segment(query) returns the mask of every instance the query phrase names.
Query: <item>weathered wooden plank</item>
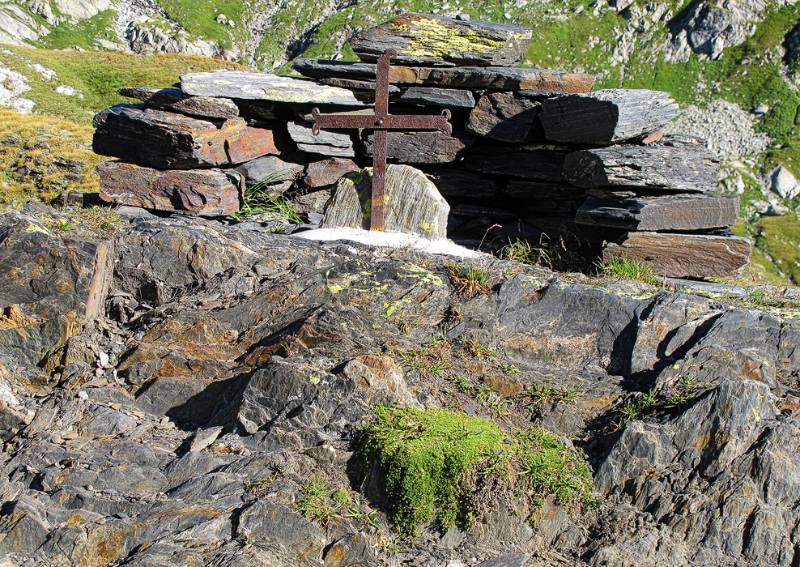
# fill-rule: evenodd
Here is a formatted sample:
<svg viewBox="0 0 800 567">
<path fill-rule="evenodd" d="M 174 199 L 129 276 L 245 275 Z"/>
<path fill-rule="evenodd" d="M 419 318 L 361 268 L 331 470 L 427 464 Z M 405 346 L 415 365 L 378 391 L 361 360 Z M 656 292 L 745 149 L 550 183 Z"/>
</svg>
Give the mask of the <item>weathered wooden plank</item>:
<svg viewBox="0 0 800 567">
<path fill-rule="evenodd" d="M 321 85 L 316 82 L 269 74 L 240 71 L 220 71 L 192 73 L 181 76 L 181 89 L 184 93 L 196 96 L 205 96 L 249 100 L 261 100 L 290 103 L 331 104 L 353 107 L 364 106 L 364 102 L 358 100 L 351 91 L 336 87 Z"/>
<path fill-rule="evenodd" d="M 472 20 L 463 20 L 426 14 L 404 13 L 390 21 L 357 34 L 349 41 L 353 50 L 362 61 L 376 61 L 380 55 L 390 48 L 398 53 L 392 58 L 395 63 L 414 65 L 454 65 L 503 66 L 515 65 L 521 61 L 528 48 L 532 33 L 530 28 Z"/>
<path fill-rule="evenodd" d="M 643 231 L 681 231 L 702 230 L 732 226 L 736 222 L 739 208 L 738 196 L 699 195 L 674 195 L 639 197 L 616 197 L 610 194 L 604 198 L 590 196 L 581 206 L 576 215 L 576 222 L 585 225 L 602 226 Z"/>
<path fill-rule="evenodd" d="M 162 171 L 127 163 L 110 161 L 101 163 L 97 168 L 100 179 L 100 198 L 112 203 L 162 211 L 174 211 L 206 216 L 226 215 L 239 211 L 242 199 L 244 183 L 243 177 L 235 172 L 216 169 L 186 170 L 172 170 Z"/>
<path fill-rule="evenodd" d="M 685 278 L 699 278 L 731 276 L 739 272 L 748 262 L 750 251 L 750 242 L 747 238 L 724 236 L 643 232 L 631 232 L 621 242 L 609 244 L 603 252 L 604 260 L 620 257 L 636 259 L 651 267 L 655 272 L 666 277 Z"/>
<path fill-rule="evenodd" d="M 225 98 L 187 95 L 179 89 L 173 88 L 158 89 L 127 87 L 119 89 L 118 93 L 122 96 L 142 101 L 146 106 L 203 118 L 222 119 L 235 118 L 239 116 L 239 107 L 230 99 Z"/>
<path fill-rule="evenodd" d="M 527 141 L 531 136 L 531 132 L 539 112 L 539 103 L 529 98 L 516 96 L 510 92 L 495 92 L 482 95 L 474 109 L 470 113 L 466 127 L 467 131 L 480 136 L 506 142 L 519 143 Z"/>
<path fill-rule="evenodd" d="M 563 164 L 567 151 L 561 151 L 557 148 L 519 148 L 507 147 L 499 146 L 484 146 L 476 147 L 468 151 L 462 163 L 466 169 L 504 177 L 512 177 L 553 182 L 560 182 Z"/>
<path fill-rule="evenodd" d="M 584 94 L 579 94 L 543 100 L 540 118 L 545 137 L 549 141 L 587 145 L 603 145 L 633 139 L 656 131 L 666 125 L 677 115 L 678 105 L 669 94 L 652 90 L 610 89 Z"/>
<path fill-rule="evenodd" d="M 474 143 L 474 138 L 468 134 L 460 133 L 451 136 L 438 131 L 415 131 L 411 132 L 397 131 L 389 131 L 387 135 L 387 158 L 403 163 L 414 164 L 434 164 L 451 163 L 457 161 L 466 149 Z M 372 158 L 372 148 L 374 133 L 370 131 L 362 131 L 362 147 L 364 155 Z"/>
<path fill-rule="evenodd" d="M 222 122 L 213 122 L 153 109 L 146 109 L 133 105 L 118 105 L 98 113 L 94 120 L 93 150 L 97 153 L 160 169 L 187 169 L 239 164 L 267 154 L 278 154 L 272 131 L 248 126 L 245 120 L 240 118 L 229 119 Z"/>
<path fill-rule="evenodd" d="M 522 90 L 529 94 L 552 95 L 587 92 L 591 90 L 594 80 L 592 76 L 580 73 L 570 73 L 556 70 L 510 67 L 460 67 L 450 68 L 416 67 L 393 65 L 390 69 L 390 82 L 397 84 L 415 84 L 447 87 L 510 90 Z M 294 64 L 295 70 L 306 76 L 316 78 L 337 77 L 374 79 L 376 65 L 369 63 L 359 63 L 297 59 Z"/>
<path fill-rule="evenodd" d="M 578 151 L 568 155 L 564 162 L 564 179 L 571 184 L 584 188 L 607 187 L 660 189 L 673 191 L 706 192 L 715 189 L 719 175 L 719 163 L 700 140 L 687 138 L 666 138 L 650 146 L 626 145 Z"/>
</svg>

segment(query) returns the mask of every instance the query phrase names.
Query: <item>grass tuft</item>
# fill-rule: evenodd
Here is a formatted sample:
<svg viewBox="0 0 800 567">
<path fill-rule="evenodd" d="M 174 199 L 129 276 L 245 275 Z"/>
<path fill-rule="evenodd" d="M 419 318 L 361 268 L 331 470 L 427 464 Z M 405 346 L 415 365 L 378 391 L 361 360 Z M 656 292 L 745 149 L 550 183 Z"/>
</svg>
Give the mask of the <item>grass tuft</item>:
<svg viewBox="0 0 800 567">
<path fill-rule="evenodd" d="M 491 276 L 487 270 L 477 265 L 451 264 L 448 268 L 448 273 L 450 281 L 457 293 L 467 299 L 470 299 L 478 295 L 490 293 L 491 287 Z"/>
<path fill-rule="evenodd" d="M 256 215 L 269 214 L 274 215 L 274 220 L 282 221 L 287 223 L 296 224 L 300 224 L 303 222 L 300 216 L 293 208 L 286 198 L 282 196 L 275 196 L 270 194 L 269 185 L 266 181 L 258 184 L 246 187 L 244 198 L 244 204 L 239 212 L 230 216 L 237 220 Z"/>
<path fill-rule="evenodd" d="M 606 261 L 599 262 L 596 266 L 600 275 L 608 278 L 622 280 L 633 280 L 659 287 L 663 286 L 663 282 L 651 268 L 637 259 L 621 257 L 617 257 Z"/>
</svg>

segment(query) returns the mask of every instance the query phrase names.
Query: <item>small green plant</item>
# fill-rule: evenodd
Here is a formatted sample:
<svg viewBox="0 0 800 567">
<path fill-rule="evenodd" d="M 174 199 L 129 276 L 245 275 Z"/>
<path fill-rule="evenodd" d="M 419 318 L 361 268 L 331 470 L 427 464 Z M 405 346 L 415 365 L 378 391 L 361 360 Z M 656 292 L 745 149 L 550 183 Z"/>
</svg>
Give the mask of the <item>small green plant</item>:
<svg viewBox="0 0 800 567">
<path fill-rule="evenodd" d="M 655 390 L 650 390 L 634 400 L 629 400 L 619 409 L 617 419 L 613 421 L 614 430 L 622 430 L 629 422 L 639 418 L 657 406 L 658 402 L 658 397 Z"/>
<path fill-rule="evenodd" d="M 597 264 L 597 268 L 600 275 L 608 278 L 626 280 L 633 280 L 656 286 L 662 286 L 663 282 L 655 273 L 652 268 L 633 258 L 617 257 Z"/>
<path fill-rule="evenodd" d="M 423 378 L 441 377 L 446 376 L 453 367 L 454 363 L 454 356 L 451 344 L 447 337 L 436 337 L 429 343 L 419 348 L 403 352 L 401 356 L 402 362 L 420 373 Z"/>
<path fill-rule="evenodd" d="M 663 389 L 661 394 L 668 408 L 678 408 L 687 406 L 696 399 L 699 393 L 699 388 L 694 377 L 688 375 L 680 376 L 680 378 L 674 387 L 668 387 Z"/>
<path fill-rule="evenodd" d="M 567 447 L 557 436 L 544 430 L 535 430 L 506 434 L 493 421 L 463 413 L 437 409 L 391 408 L 377 406 L 375 419 L 364 431 L 363 442 L 358 454 L 365 471 L 372 462 L 380 467 L 384 481 L 389 516 L 394 528 L 404 536 L 414 536 L 421 526 L 436 518 L 444 529 L 457 523 L 468 525 L 473 515 L 471 500 L 477 496 L 479 480 L 491 478 L 509 491 L 520 490 L 535 505 L 551 494 L 562 504 L 572 508 L 577 508 L 591 501 L 591 475 L 582 453 Z"/>
<path fill-rule="evenodd" d="M 51 221 L 45 222 L 45 227 L 51 230 L 66 232 L 74 230 L 75 226 L 68 220 L 63 218 L 59 218 Z"/>
<path fill-rule="evenodd" d="M 316 520 L 323 524 L 327 524 L 333 517 L 337 515 L 338 510 L 332 497 L 332 492 L 326 481 L 319 479 L 312 479 L 305 484 L 302 488 L 302 495 L 297 505 L 297 510 L 307 518 L 311 520 Z"/>
<path fill-rule="evenodd" d="M 480 266 L 472 265 L 454 265 L 448 266 L 448 272 L 451 283 L 459 295 L 469 299 L 481 294 L 488 294 L 491 288 L 490 283 L 491 277 L 488 271 Z"/>
<path fill-rule="evenodd" d="M 555 387 L 544 384 L 536 384 L 526 386 L 524 391 L 523 396 L 529 400 L 532 405 L 537 406 L 545 404 L 554 404 L 563 403 L 568 404 L 572 403 L 576 400 L 578 393 L 574 388 Z"/>
<path fill-rule="evenodd" d="M 284 196 L 275 196 L 270 194 L 269 186 L 270 180 L 264 180 L 264 181 L 246 188 L 243 201 L 244 201 L 240 211 L 230 216 L 239 221 L 247 217 L 261 214 L 270 213 L 274 215 L 275 219 L 293 224 L 302 224 L 302 219 L 298 214 Z"/>
</svg>

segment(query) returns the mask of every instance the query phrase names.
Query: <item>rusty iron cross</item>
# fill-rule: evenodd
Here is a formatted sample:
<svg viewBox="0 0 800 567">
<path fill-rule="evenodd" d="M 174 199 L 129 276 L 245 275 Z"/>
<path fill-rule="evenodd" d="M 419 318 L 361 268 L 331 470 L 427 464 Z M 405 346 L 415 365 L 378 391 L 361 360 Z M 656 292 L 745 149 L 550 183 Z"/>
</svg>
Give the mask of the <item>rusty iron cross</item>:
<svg viewBox="0 0 800 567">
<path fill-rule="evenodd" d="M 385 51 L 379 58 L 376 66 L 375 109 L 374 114 L 322 114 L 317 107 L 311 111 L 315 120 L 312 131 L 316 136 L 323 129 L 374 129 L 370 231 L 385 231 L 385 180 L 387 149 L 387 130 L 437 130 L 448 135 L 452 135 L 452 127 L 449 121 L 451 114 L 449 110 L 443 110 L 439 116 L 431 115 L 393 115 L 388 112 L 390 59 L 396 55 L 396 51 L 390 49 Z"/>
</svg>

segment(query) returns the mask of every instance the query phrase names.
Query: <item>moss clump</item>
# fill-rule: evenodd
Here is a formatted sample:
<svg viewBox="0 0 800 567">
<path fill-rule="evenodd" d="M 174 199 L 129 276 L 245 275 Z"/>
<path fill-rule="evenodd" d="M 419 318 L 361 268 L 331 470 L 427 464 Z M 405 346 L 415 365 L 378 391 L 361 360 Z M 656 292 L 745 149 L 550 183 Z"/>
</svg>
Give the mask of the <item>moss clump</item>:
<svg viewBox="0 0 800 567">
<path fill-rule="evenodd" d="M 548 496 L 554 496 L 559 503 L 569 506 L 582 505 L 591 501 L 591 485 L 589 469 L 580 453 L 570 449 L 554 434 L 538 429 L 507 436 L 493 421 L 465 414 L 439 409 L 388 408 L 380 406 L 376 408 L 376 418 L 366 430 L 360 455 L 364 463 L 376 462 L 382 472 L 389 515 L 395 530 L 410 537 L 431 520 L 437 520 L 445 529 L 457 523 L 469 524 L 473 510 L 473 502 L 481 482 L 487 484 L 490 478 L 509 490 L 519 486 L 535 506 Z"/>
</svg>

